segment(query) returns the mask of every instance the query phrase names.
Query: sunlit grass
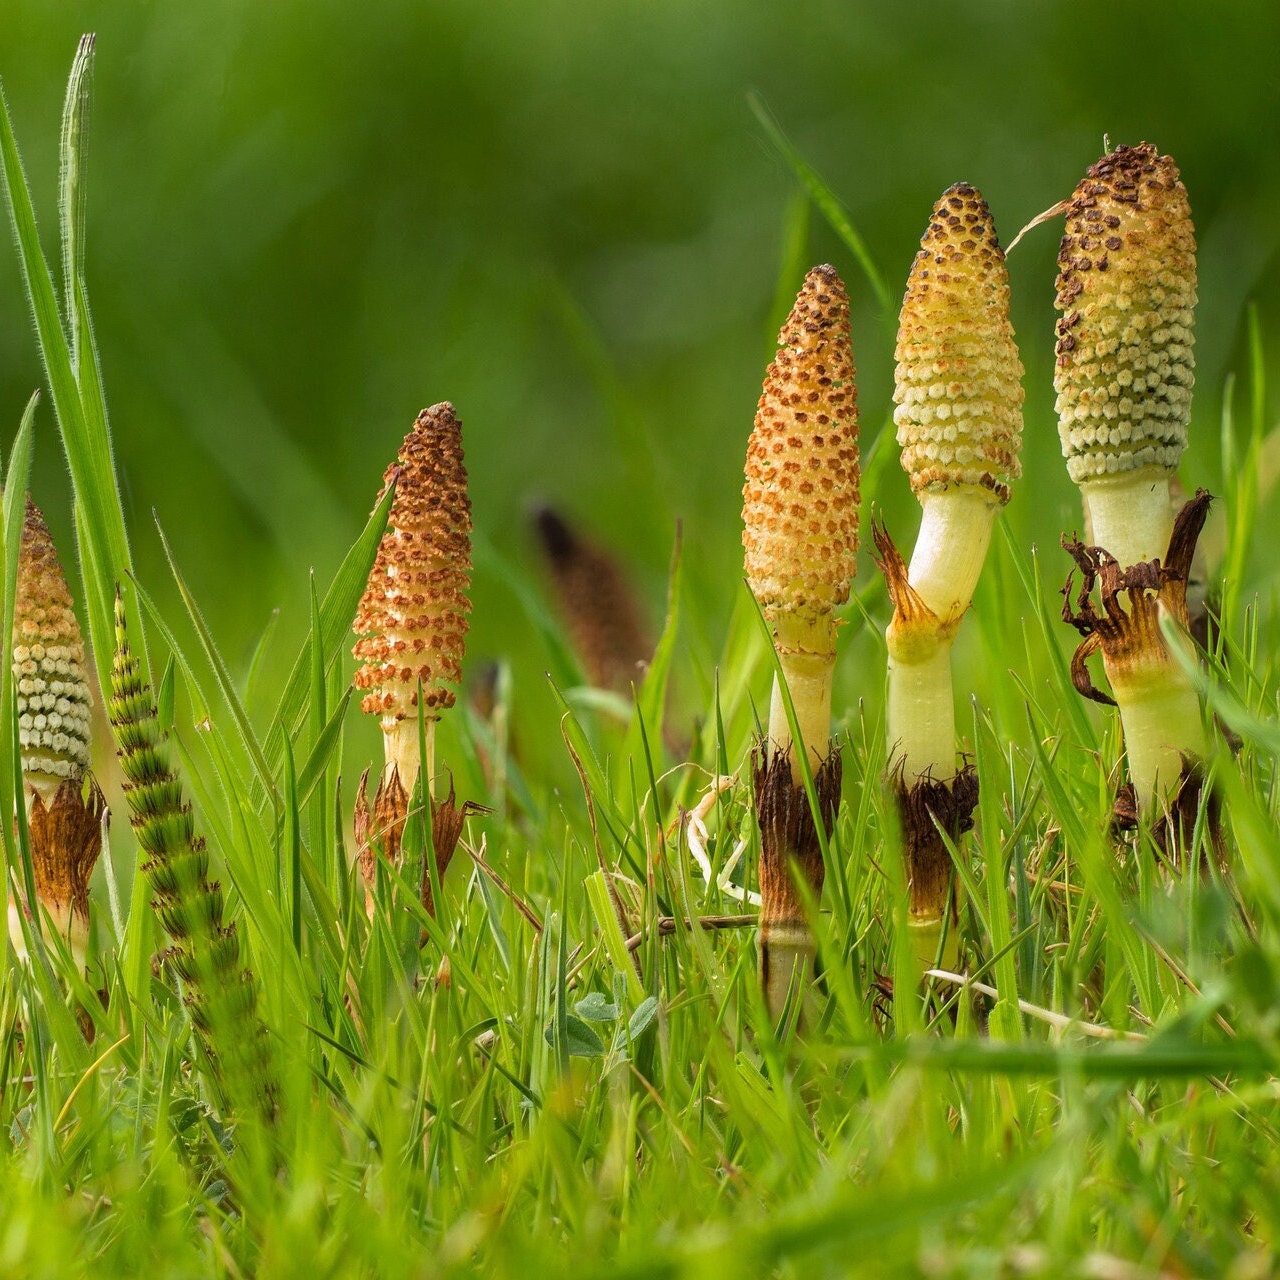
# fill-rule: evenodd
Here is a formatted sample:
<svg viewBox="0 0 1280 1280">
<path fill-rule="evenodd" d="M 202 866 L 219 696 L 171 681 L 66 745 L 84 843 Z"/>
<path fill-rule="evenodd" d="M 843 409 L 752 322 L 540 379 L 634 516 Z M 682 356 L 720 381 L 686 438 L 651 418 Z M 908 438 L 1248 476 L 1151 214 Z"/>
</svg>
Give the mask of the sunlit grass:
<svg viewBox="0 0 1280 1280">
<path fill-rule="evenodd" d="M 754 931 L 726 919 L 745 912 L 739 895 L 705 882 L 689 850 L 686 816 L 718 775 L 736 776 L 707 811 L 707 857 L 715 870 L 746 840 L 736 885 L 754 889 L 755 837 L 744 768 L 774 667 L 744 587 L 729 619 L 708 617 L 682 546 L 673 562 L 666 626 L 625 722 L 580 689 L 562 644 L 554 674 L 558 724 L 527 724 L 518 687 L 500 677 L 492 713 L 457 715 L 439 750 L 460 794 L 494 810 L 471 822 L 431 917 L 409 878 L 387 871 L 367 920 L 349 838 L 354 779 L 340 775 L 350 695 L 349 627 L 391 500 L 376 511 L 329 585 L 313 584 L 306 638 L 283 689 L 250 699 L 251 676 L 220 654 L 218 601 L 194 599 L 178 567 L 199 548 L 166 545 L 181 611 L 170 617 L 133 577 L 77 245 L 83 244 L 83 200 L 64 200 L 62 294 L 42 254 L 7 115 L 0 113 L 0 151 L 55 416 L 75 488 L 80 584 L 99 672 L 110 671 L 114 584 L 125 589 L 131 635 L 147 636 L 150 680 L 256 978 L 281 1074 L 275 1124 L 221 1102 L 179 993 L 151 957 L 162 944 L 121 804 L 95 899 L 97 950 L 86 982 L 58 940 L 32 930 L 32 963 L 0 965 L 0 1270 L 28 1274 L 587 1275 L 1267 1275 L 1278 1229 L 1280 830 L 1277 826 L 1276 617 L 1227 589 L 1223 632 L 1208 668 L 1209 698 L 1244 742 L 1237 756 L 1218 733 L 1210 750 L 1232 854 L 1229 870 L 1171 879 L 1146 831 L 1116 844 L 1108 829 L 1118 774 L 1116 724 L 1075 697 L 1056 595 L 1068 565 L 1055 547 L 1026 548 L 1003 526 L 957 656 L 960 735 L 983 780 L 976 827 L 957 850 L 961 957 L 972 986 L 939 977 L 922 987 L 910 946 L 892 797 L 884 785 L 883 586 L 861 579 L 842 635 L 844 792 L 815 928 L 824 975 L 812 1030 L 771 1026 L 757 982 Z M 1248 448 L 1227 457 L 1227 566 L 1242 566 L 1265 434 L 1254 412 Z M 18 528 L 40 406 L 29 410 L 6 456 L 4 621 L 11 620 Z M 12 812 L 19 785 L 12 689 L 0 698 L 0 803 Z M 73 73 L 62 161 L 74 188 L 89 49 Z M 30 884 L 24 832 L 2 824 L 11 885 Z M 536 625 L 555 628 L 530 581 L 513 580 Z M 866 498 L 900 479 L 893 468 L 867 466 Z M 701 635 L 723 636 L 718 661 L 693 660 Z"/>
</svg>

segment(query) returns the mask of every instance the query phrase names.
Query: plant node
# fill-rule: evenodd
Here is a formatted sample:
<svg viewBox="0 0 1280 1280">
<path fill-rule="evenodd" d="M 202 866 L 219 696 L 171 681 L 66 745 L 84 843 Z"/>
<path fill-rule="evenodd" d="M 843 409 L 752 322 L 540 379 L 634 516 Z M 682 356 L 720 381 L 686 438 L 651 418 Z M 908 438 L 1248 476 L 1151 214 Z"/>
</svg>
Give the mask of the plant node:
<svg viewBox="0 0 1280 1280">
<path fill-rule="evenodd" d="M 760 742 L 752 756 L 752 772 L 756 814 L 761 836 L 760 879 L 761 906 L 759 935 L 761 976 L 770 1013 L 776 1019 L 781 1013 L 794 979 L 806 984 L 811 978 L 816 949 L 797 878 L 802 878 L 816 901 L 820 897 L 825 877 L 821 841 L 806 789 L 794 780 L 789 749 L 777 750 L 775 744 Z M 843 759 L 833 743 L 812 777 L 824 834 L 830 838 L 840 800 Z"/>
<path fill-rule="evenodd" d="M 1152 559 L 1125 567 L 1104 547 L 1064 538 L 1063 545 L 1081 572 L 1080 589 L 1074 592 L 1074 572 L 1063 587 L 1063 618 L 1083 636 L 1070 665 L 1074 685 L 1083 697 L 1119 707 L 1138 809 L 1158 821 L 1173 817 L 1175 806 L 1185 807 L 1187 761 L 1203 761 L 1206 745 L 1197 692 L 1166 642 L 1160 623 L 1162 613 L 1185 632 L 1188 624 L 1187 581 L 1196 546 L 1212 498 L 1201 489 L 1177 514 L 1165 559 Z M 1101 651 L 1112 694 L 1094 685 L 1087 659 Z M 1163 829 L 1171 837 L 1181 824 L 1165 821 Z M 1101 608 L 1093 601 L 1095 587 Z"/>
</svg>

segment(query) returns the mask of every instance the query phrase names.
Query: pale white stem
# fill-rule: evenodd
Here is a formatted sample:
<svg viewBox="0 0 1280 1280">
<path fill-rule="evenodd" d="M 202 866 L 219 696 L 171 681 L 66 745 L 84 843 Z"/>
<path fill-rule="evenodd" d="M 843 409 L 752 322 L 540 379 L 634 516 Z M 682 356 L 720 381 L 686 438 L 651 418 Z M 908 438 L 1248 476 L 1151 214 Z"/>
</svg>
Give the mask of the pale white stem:
<svg viewBox="0 0 1280 1280">
<path fill-rule="evenodd" d="M 922 521 L 908 570 L 909 582 L 912 588 L 942 623 L 952 621 L 968 609 L 989 547 L 995 517 L 999 509 L 998 500 L 986 489 L 973 486 L 953 486 L 941 491 L 921 493 Z"/>
<path fill-rule="evenodd" d="M 1080 484 L 1085 510 L 1085 526 L 1092 544 L 1101 547 L 1116 559 L 1122 568 L 1166 556 L 1172 531 L 1174 514 L 1169 493 L 1170 472 L 1162 468 L 1147 468 L 1117 476 L 1089 479 Z"/>
<path fill-rule="evenodd" d="M 1181 667 L 1174 663 L 1163 663 L 1135 671 L 1117 672 L 1112 684 L 1121 717 L 1129 770 L 1141 812 L 1156 817 L 1177 793 L 1181 780 L 1184 755 L 1203 761 L 1207 750 L 1198 694 Z"/>
<path fill-rule="evenodd" d="M 811 985 L 816 954 L 816 943 L 806 926 L 798 924 L 794 926 L 775 924 L 769 930 L 767 939 L 768 969 L 765 997 L 770 1016 L 776 1021 L 784 1011 L 788 997 L 794 989 L 797 999 L 803 999 Z M 800 1022 L 805 1021 L 803 1007 Z"/>
<path fill-rule="evenodd" d="M 419 727 L 416 715 L 383 724 L 385 772 L 388 776 L 393 767 L 398 771 L 399 779 L 407 794 L 411 796 L 421 765 Z M 423 791 L 430 797 L 434 773 L 434 742 L 437 717 L 427 715 L 424 726 L 426 753 L 426 779 Z"/>
<path fill-rule="evenodd" d="M 944 966 L 954 966 L 959 960 L 959 942 L 958 931 L 953 925 L 948 927 L 945 942 L 943 938 L 944 920 L 940 907 L 937 912 L 931 912 L 925 916 L 910 916 L 907 923 L 907 933 L 911 950 L 922 970 L 927 973 L 935 964 L 940 963 Z M 943 952 L 939 956 L 940 944 Z"/>
<path fill-rule="evenodd" d="M 789 691 L 798 729 L 807 754 L 811 771 L 815 772 L 827 753 L 830 739 L 832 679 L 835 661 L 835 620 L 829 613 L 811 621 L 783 615 L 774 620 L 773 629 L 780 665 Z M 779 682 L 776 675 L 772 690 L 768 733 L 770 748 L 785 752 L 791 747 L 793 739 Z M 801 780 L 798 753 L 792 753 L 792 777 L 798 785 Z"/>
<path fill-rule="evenodd" d="M 969 608 L 990 542 L 998 502 L 988 490 L 970 486 L 954 486 L 941 491 L 922 493 L 922 522 L 908 569 L 908 585 L 935 617 L 905 621 L 896 617 L 888 635 L 889 663 L 888 731 L 891 763 L 903 762 L 903 781 L 908 787 L 924 776 L 943 782 L 954 776 L 957 750 L 951 664 L 951 639 L 961 616 Z"/>
<path fill-rule="evenodd" d="M 899 658 L 891 644 L 889 659 L 888 721 L 890 760 L 895 771 L 901 761 L 903 784 L 909 788 L 925 776 L 935 781 L 947 781 L 954 775 L 957 749 L 951 662 L 951 641 L 939 638 L 931 654 L 923 658 L 914 652 Z"/>
<path fill-rule="evenodd" d="M 86 965 L 90 936 L 89 919 L 73 911 L 70 906 L 41 904 L 48 915 L 46 926 L 66 941 L 78 968 L 83 971 Z M 21 907 L 14 899 L 9 898 L 7 915 L 9 935 L 17 957 L 20 961 L 28 961 L 28 955 L 21 917 Z M 35 924 L 31 922 L 29 927 L 34 928 Z"/>
</svg>

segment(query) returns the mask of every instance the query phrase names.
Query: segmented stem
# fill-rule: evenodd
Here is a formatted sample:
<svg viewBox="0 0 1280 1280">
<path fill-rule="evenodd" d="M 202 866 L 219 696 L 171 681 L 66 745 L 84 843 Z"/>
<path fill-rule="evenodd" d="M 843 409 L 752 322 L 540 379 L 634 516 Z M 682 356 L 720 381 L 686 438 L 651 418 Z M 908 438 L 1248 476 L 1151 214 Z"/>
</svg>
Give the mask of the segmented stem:
<svg viewBox="0 0 1280 1280">
<path fill-rule="evenodd" d="M 191 806 L 184 798 L 181 782 L 169 763 L 165 732 L 160 728 L 154 695 L 129 644 L 122 598 L 116 593 L 116 643 L 108 711 L 126 781 L 125 794 L 135 835 L 146 859 L 142 868 L 154 893 L 153 906 L 172 943 L 163 957 L 180 977 L 193 1026 L 214 1072 L 216 1088 L 231 1105 L 251 1099 L 266 1120 L 275 1116 L 277 1085 L 267 1031 L 258 1013 L 258 985 L 243 964 L 235 923 L 224 918 L 224 899 L 219 881 L 209 878 L 210 862 L 203 838 L 197 834 Z"/>
</svg>

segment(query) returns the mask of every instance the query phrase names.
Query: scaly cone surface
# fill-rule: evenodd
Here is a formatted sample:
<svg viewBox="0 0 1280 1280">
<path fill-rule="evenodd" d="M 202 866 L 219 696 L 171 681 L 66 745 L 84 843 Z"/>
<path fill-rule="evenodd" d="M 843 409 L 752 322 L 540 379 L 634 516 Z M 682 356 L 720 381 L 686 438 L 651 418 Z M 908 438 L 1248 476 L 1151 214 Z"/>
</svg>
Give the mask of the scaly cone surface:
<svg viewBox="0 0 1280 1280">
<path fill-rule="evenodd" d="M 60 935 L 67 939 L 79 964 L 84 964 L 90 933 L 88 883 L 101 850 L 105 801 L 91 777 L 86 798 L 84 783 L 90 759 L 89 725 L 92 697 L 86 675 L 83 638 L 63 571 L 43 515 L 28 496 L 21 539 L 15 597 L 12 666 L 15 681 L 21 763 L 25 788 L 36 894 Z M 26 954 L 16 903 L 9 906 L 10 935 L 19 954 Z"/>
<path fill-rule="evenodd" d="M 82 780 L 90 762 L 90 717 L 92 697 L 86 675 L 83 638 L 63 571 L 43 515 L 28 496 L 22 533 L 15 598 L 13 668 L 16 683 L 23 779 L 48 802 L 63 782 Z"/>
<path fill-rule="evenodd" d="M 745 567 L 749 585 L 769 625 L 818 797 L 819 811 L 828 836 L 832 830 L 840 794 L 841 759 L 830 743 L 831 691 L 837 624 L 834 609 L 848 600 L 858 544 L 859 468 L 857 404 L 847 294 L 838 275 L 830 265 L 811 269 L 779 337 L 779 351 L 767 371 L 747 451 L 743 508 Z M 802 779 L 800 753 L 793 741 L 780 685 L 775 678 L 767 741 L 757 753 L 754 774 L 756 811 L 761 833 L 761 976 L 771 1014 L 780 1015 L 793 982 L 808 983 L 816 946 L 792 877 L 800 874 L 817 900 L 824 882 L 821 846 Z"/>
<path fill-rule="evenodd" d="M 952 642 L 973 595 L 988 548 L 994 520 L 1020 471 L 1023 371 L 1009 317 L 1009 286 L 1005 262 L 988 206 L 977 188 L 960 182 L 938 199 L 911 269 L 901 311 L 896 349 L 895 420 L 903 467 L 923 510 L 920 532 L 908 567 L 882 524 L 874 529 L 878 557 L 895 611 L 888 629 L 890 770 L 898 796 L 911 893 L 909 918 L 920 960 L 933 964 L 953 880 L 950 858 L 939 828 L 954 841 L 969 828 L 978 785 L 970 769 L 958 769 L 951 659 Z"/>
<path fill-rule="evenodd" d="M 1135 147 L 1122 147 L 1098 160 L 1088 171 L 1069 203 L 1059 257 L 1055 382 L 1060 437 L 1070 476 L 1082 489 L 1090 535 L 1125 567 L 1166 555 L 1173 527 L 1167 488 L 1186 446 L 1194 372 L 1194 310 L 1197 299 L 1196 247 L 1187 194 L 1173 160 L 1147 142 Z"/>
</svg>

